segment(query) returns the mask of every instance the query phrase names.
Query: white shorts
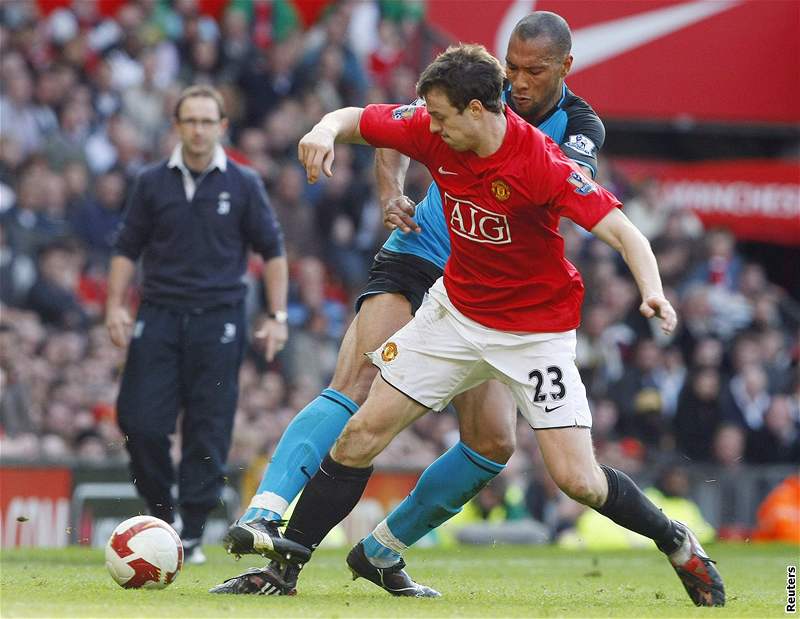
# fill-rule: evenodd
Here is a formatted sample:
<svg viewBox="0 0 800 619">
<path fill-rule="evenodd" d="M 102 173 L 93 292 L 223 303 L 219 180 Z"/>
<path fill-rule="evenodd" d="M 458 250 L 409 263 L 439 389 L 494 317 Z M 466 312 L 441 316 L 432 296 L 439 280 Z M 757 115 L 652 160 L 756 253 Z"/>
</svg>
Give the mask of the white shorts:
<svg viewBox="0 0 800 619">
<path fill-rule="evenodd" d="M 442 278 L 438 278 L 412 320 L 390 338 L 377 350 L 368 354 L 386 382 L 427 408 L 440 411 L 457 395 L 493 377 L 509 386 L 519 409 L 533 429 L 567 427 L 591 427 L 592 421 L 585 390 L 575 364 L 576 334 L 574 330 L 568 332 L 519 334 L 500 331 L 483 326 L 460 313 L 448 299 Z"/>
</svg>

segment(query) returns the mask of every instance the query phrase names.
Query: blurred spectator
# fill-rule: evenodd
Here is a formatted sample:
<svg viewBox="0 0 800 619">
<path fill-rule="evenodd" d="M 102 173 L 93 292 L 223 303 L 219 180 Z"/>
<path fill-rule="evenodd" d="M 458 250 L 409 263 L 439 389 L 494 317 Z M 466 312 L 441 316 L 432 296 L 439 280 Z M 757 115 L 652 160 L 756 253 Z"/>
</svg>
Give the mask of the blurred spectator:
<svg viewBox="0 0 800 619">
<path fill-rule="evenodd" d="M 670 419 L 674 417 L 678 406 L 678 400 L 686 379 L 687 371 L 681 351 L 676 348 L 668 348 L 663 352 L 661 365 L 655 369 L 654 378 L 660 394 L 662 403 L 662 413 L 665 418 Z"/>
<path fill-rule="evenodd" d="M 333 375 L 338 354 L 338 343 L 343 334 L 346 309 L 341 302 L 330 296 L 325 284 L 325 266 L 318 259 L 307 257 L 299 261 L 293 273 L 293 281 L 288 308 L 290 326 L 302 328 L 295 330 L 285 352 L 286 370 L 291 383 L 301 376 L 317 385 L 318 390 L 327 385 Z"/>
<path fill-rule="evenodd" d="M 143 72 L 142 80 L 138 85 L 125 91 L 122 100 L 122 105 L 124 113 L 141 134 L 144 144 L 152 148 L 157 142 L 159 134 L 167 129 L 166 124 L 165 112 L 166 91 L 157 84 L 158 57 L 155 48 L 148 48 L 142 54 L 141 60 Z"/>
<path fill-rule="evenodd" d="M 787 391 L 790 387 L 792 376 L 792 360 L 787 344 L 787 338 L 785 332 L 777 328 L 768 328 L 763 331 L 759 338 L 760 351 L 764 369 L 767 374 L 769 390 L 773 393 Z"/>
<path fill-rule="evenodd" d="M 315 220 L 313 207 L 305 198 L 303 190 L 305 182 L 305 172 L 298 166 L 288 165 L 281 168 L 272 189 L 272 195 L 276 213 L 281 222 L 287 239 L 286 248 L 288 258 L 292 261 L 300 260 L 304 254 L 318 256 L 322 253 L 318 230 Z"/>
<path fill-rule="evenodd" d="M 718 339 L 711 337 L 707 337 L 697 342 L 690 360 L 690 365 L 695 368 L 712 368 L 721 370 L 723 365 L 724 348 L 722 342 Z"/>
<path fill-rule="evenodd" d="M 625 203 L 625 213 L 635 226 L 650 240 L 657 238 L 661 235 L 666 225 L 666 220 L 669 214 L 658 194 L 659 184 L 653 179 L 649 179 L 642 183 L 634 197 Z"/>
<path fill-rule="evenodd" d="M 72 216 L 72 226 L 75 233 L 84 243 L 89 252 L 89 261 L 94 264 L 103 265 L 107 263 L 111 255 L 114 241 L 114 236 L 122 220 L 122 211 L 125 199 L 126 183 L 124 176 L 120 170 L 110 170 L 98 176 L 95 182 L 95 194 L 94 199 L 85 202 L 77 207 L 76 211 Z"/>
<path fill-rule="evenodd" d="M 722 412 L 720 404 L 721 380 L 719 372 L 714 367 L 699 367 L 693 371 L 688 382 L 684 386 L 679 397 L 674 422 L 677 449 L 691 460 L 706 462 L 712 460 L 712 439 L 722 421 Z"/>
<path fill-rule="evenodd" d="M 732 423 L 722 423 L 713 434 L 712 452 L 715 463 L 726 469 L 735 469 L 739 468 L 743 461 L 745 450 L 745 444 L 746 438 L 745 431 L 740 425 Z"/>
<path fill-rule="evenodd" d="M 390 78 L 394 71 L 403 62 L 403 44 L 396 25 L 388 20 L 381 20 L 378 29 L 378 44 L 375 50 L 369 55 L 368 66 L 371 76 L 380 87 L 387 88 Z"/>
<path fill-rule="evenodd" d="M 39 254 L 37 262 L 38 272 L 37 280 L 29 291 L 27 303 L 41 318 L 44 323 L 68 329 L 86 329 L 89 325 L 89 316 L 80 303 L 77 294 L 77 290 L 82 260 L 80 251 L 71 244 L 63 243 L 54 243 L 43 248 Z"/>
<path fill-rule="evenodd" d="M 746 449 L 746 457 L 748 462 L 760 464 L 767 463 L 787 463 L 800 464 L 800 427 L 792 415 L 790 398 L 784 395 L 778 395 L 773 397 L 764 417 L 763 426 L 759 429 L 748 433 Z"/>
<path fill-rule="evenodd" d="M 299 89 L 298 78 L 295 70 L 299 53 L 299 41 L 294 38 L 274 45 L 267 53 L 261 52 L 248 62 L 239 80 L 239 84 L 244 92 L 246 113 L 245 118 L 245 126 L 260 126 L 266 114 L 288 97 L 297 93 Z"/>
<path fill-rule="evenodd" d="M 621 346 L 629 344 L 633 337 L 629 332 L 620 337 L 620 330 L 611 328 L 611 315 L 607 308 L 601 305 L 592 305 L 585 310 L 582 326 L 577 332 L 576 361 L 583 381 L 590 393 L 599 394 L 604 391 L 609 383 L 618 380 L 622 377 L 623 369 Z"/>
<path fill-rule="evenodd" d="M 331 178 L 326 180 L 322 188 L 322 192 L 315 201 L 315 220 L 319 237 L 322 241 L 326 260 L 342 275 L 351 292 L 355 292 L 359 284 L 365 280 L 372 256 L 363 254 L 356 245 L 356 238 L 369 189 L 353 166 L 353 154 L 352 147 L 337 148 L 337 173 Z"/>
<path fill-rule="evenodd" d="M 7 243 L 5 226 L 0 225 L 0 303 L 15 306 L 21 306 L 27 297 L 28 291 L 36 279 L 36 270 L 33 260 L 28 256 L 15 250 Z"/>
<path fill-rule="evenodd" d="M 754 363 L 748 363 L 730 379 L 727 391 L 723 392 L 723 406 L 726 420 L 751 430 L 756 431 L 762 428 L 764 415 L 770 403 L 770 398 L 766 374 L 761 366 Z"/>
<path fill-rule="evenodd" d="M 643 339 L 637 344 L 633 364 L 626 369 L 621 379 L 611 387 L 609 392 L 620 410 L 620 427 L 624 433 L 635 437 L 654 447 L 663 436 L 662 425 L 662 415 L 663 403 L 658 383 L 657 370 L 662 364 L 662 353 L 653 340 Z"/>
<path fill-rule="evenodd" d="M 741 258 L 736 252 L 735 245 L 735 239 L 731 233 L 722 229 L 716 229 L 708 232 L 705 237 L 705 256 L 700 264 L 691 275 L 689 280 L 714 286 L 721 286 L 731 291 L 736 289 L 739 276 L 743 265 Z"/>
<path fill-rule="evenodd" d="M 0 434 L 12 437 L 35 432 L 39 429 L 32 410 L 29 390 L 14 367 L 12 356 L 12 351 L 17 344 L 17 336 L 12 326 L 5 323 L 0 323 Z"/>
<path fill-rule="evenodd" d="M 327 94 L 336 98 L 341 97 L 345 105 L 352 105 L 360 103 L 366 90 L 367 80 L 363 66 L 350 45 L 348 38 L 349 21 L 353 10 L 353 3 L 342 2 L 338 4 L 326 15 L 322 24 L 312 29 L 306 38 L 306 51 L 297 73 L 303 77 L 305 88 L 321 81 Z M 327 90 L 330 85 L 342 88 L 338 96 L 331 90 Z"/>
<path fill-rule="evenodd" d="M 123 98 L 122 93 L 115 83 L 114 67 L 110 56 L 99 60 L 91 77 L 91 83 L 93 92 L 92 103 L 101 125 L 105 125 L 109 119 L 119 113 L 123 105 Z M 142 85 L 133 87 L 129 90 L 134 92 Z M 147 77 L 146 72 L 142 81 L 146 82 Z M 132 69 L 138 72 L 138 66 Z M 129 109 L 124 110 L 129 113 Z"/>
<path fill-rule="evenodd" d="M 2 120 L 4 133 L 20 145 L 24 155 L 30 154 L 40 148 L 46 134 L 53 126 L 53 111 L 46 107 L 38 108 L 33 101 L 33 80 L 21 57 L 15 53 L 3 60 L 2 69 L 3 92 L 0 96 L 0 116 Z"/>
<path fill-rule="evenodd" d="M 20 173 L 17 186 L 17 200 L 14 207 L 2 215 L 0 222 L 5 231 L 5 239 L 12 251 L 32 258 L 43 246 L 66 233 L 67 229 L 65 221 L 50 216 L 48 210 L 57 213 L 60 209 L 65 217 L 65 196 L 63 192 L 63 183 L 49 171 L 41 160 L 32 160 Z M 56 204 L 54 209 L 50 204 Z"/>
<path fill-rule="evenodd" d="M 59 116 L 59 130 L 52 133 L 45 144 L 44 149 L 49 164 L 53 169 L 62 170 L 67 163 L 74 161 L 83 163 L 85 159 L 85 146 L 90 134 L 93 112 L 89 100 L 83 100 L 73 93 L 67 100 L 61 108 Z"/>
</svg>

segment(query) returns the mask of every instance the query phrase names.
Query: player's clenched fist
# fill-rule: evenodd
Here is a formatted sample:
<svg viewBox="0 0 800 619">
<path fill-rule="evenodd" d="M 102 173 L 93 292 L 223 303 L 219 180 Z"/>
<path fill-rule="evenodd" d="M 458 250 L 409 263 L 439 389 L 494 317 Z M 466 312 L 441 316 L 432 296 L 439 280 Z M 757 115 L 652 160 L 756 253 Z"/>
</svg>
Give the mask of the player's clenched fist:
<svg viewBox="0 0 800 619">
<path fill-rule="evenodd" d="M 416 209 L 416 205 L 411 199 L 404 195 L 399 195 L 385 200 L 381 200 L 381 206 L 383 214 L 383 220 L 384 226 L 391 230 L 398 228 L 404 233 L 415 232 L 419 233 L 422 230 L 413 218 Z"/>
<path fill-rule="evenodd" d="M 300 162 L 306 170 L 308 183 L 314 183 L 319 179 L 320 168 L 329 177 L 333 175 L 332 168 L 334 157 L 334 150 L 335 132 L 328 128 L 318 124 L 299 141 L 298 148 L 298 157 Z"/>
<path fill-rule="evenodd" d="M 656 316 L 662 320 L 661 327 L 664 333 L 668 334 L 672 333 L 677 325 L 677 315 L 674 309 L 670 303 L 665 297 L 658 295 L 653 295 L 644 299 L 640 307 L 641 314 L 648 318 Z"/>
</svg>

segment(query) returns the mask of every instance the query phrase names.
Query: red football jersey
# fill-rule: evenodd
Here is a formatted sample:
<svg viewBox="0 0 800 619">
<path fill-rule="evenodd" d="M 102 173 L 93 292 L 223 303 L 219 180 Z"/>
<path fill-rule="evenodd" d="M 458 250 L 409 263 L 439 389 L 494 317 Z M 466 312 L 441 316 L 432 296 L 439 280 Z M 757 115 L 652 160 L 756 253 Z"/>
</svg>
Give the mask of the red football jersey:
<svg viewBox="0 0 800 619">
<path fill-rule="evenodd" d="M 488 327 L 505 331 L 528 332 L 561 332 L 579 326 L 584 287 L 579 271 L 565 258 L 563 238 L 558 233 L 559 217 L 566 216 L 589 231 L 613 208 L 622 206 L 616 197 L 581 174 L 550 138 L 523 120 L 506 106 L 507 130 L 501 148 L 491 156 L 483 158 L 472 152 L 456 152 L 429 130 L 430 117 L 423 106 L 369 105 L 363 111 L 360 122 L 360 135 L 373 146 L 396 149 L 427 166 L 439 189 L 451 240 L 451 254 L 444 271 L 444 283 L 452 303 L 466 316 Z"/>
</svg>

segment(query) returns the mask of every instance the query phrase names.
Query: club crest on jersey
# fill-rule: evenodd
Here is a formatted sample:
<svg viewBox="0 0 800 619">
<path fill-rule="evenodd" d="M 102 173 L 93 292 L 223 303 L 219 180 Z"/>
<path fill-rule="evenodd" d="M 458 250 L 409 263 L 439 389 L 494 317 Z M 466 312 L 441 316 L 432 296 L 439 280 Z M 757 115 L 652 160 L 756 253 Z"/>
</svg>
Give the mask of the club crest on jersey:
<svg viewBox="0 0 800 619">
<path fill-rule="evenodd" d="M 505 214 L 496 213 L 481 207 L 470 201 L 456 198 L 445 192 L 445 212 L 449 214 L 449 225 L 454 234 L 475 242 L 500 245 L 511 243 L 510 228 Z"/>
<path fill-rule="evenodd" d="M 508 200 L 511 194 L 511 190 L 507 183 L 501 180 L 496 180 L 491 183 L 491 189 L 492 193 L 497 200 L 502 202 Z"/>
<path fill-rule="evenodd" d="M 591 182 L 587 180 L 584 176 L 573 170 L 567 179 L 568 182 L 575 187 L 575 193 L 584 196 L 588 195 L 596 190 L 596 186 Z"/>
<path fill-rule="evenodd" d="M 424 101 L 421 99 L 417 99 L 409 104 L 397 107 L 392 110 L 392 118 L 398 121 L 407 119 L 412 117 L 416 111 L 417 108 L 424 106 Z"/>
<path fill-rule="evenodd" d="M 388 363 L 392 361 L 396 358 L 398 354 L 398 350 L 397 345 L 393 342 L 388 342 L 383 348 L 381 352 L 381 357 L 384 362 Z"/>
<path fill-rule="evenodd" d="M 593 141 L 583 134 L 578 134 L 576 135 L 571 135 L 565 145 L 567 147 L 579 153 L 589 157 L 594 157 L 596 152 L 596 146 Z"/>
<path fill-rule="evenodd" d="M 229 213 L 231 205 L 230 200 L 230 194 L 227 192 L 221 192 L 218 197 L 218 201 L 217 214 L 225 215 Z"/>
</svg>

